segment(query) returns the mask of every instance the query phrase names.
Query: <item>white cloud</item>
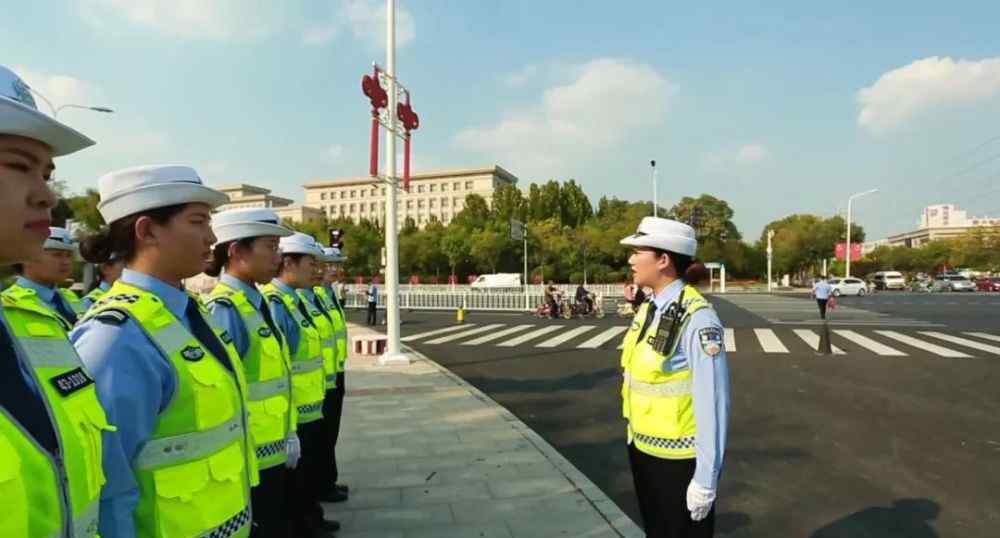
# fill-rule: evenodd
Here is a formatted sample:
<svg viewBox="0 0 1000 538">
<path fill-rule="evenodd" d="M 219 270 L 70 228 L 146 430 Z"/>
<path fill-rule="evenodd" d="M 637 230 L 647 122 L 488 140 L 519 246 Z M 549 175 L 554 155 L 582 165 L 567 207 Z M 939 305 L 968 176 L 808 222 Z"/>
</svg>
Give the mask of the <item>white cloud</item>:
<svg viewBox="0 0 1000 538">
<path fill-rule="evenodd" d="M 345 149 L 342 145 L 337 144 L 333 144 L 323 150 L 320 155 L 322 161 L 329 164 L 339 164 L 342 160 L 344 155 Z"/>
<path fill-rule="evenodd" d="M 526 109 L 508 111 L 496 125 L 463 129 L 453 140 L 458 147 L 487 154 L 489 158 L 532 174 L 567 173 L 567 166 L 574 163 L 589 161 L 626 141 L 640 131 L 661 125 L 670 99 L 677 88 L 650 66 L 623 59 L 601 58 L 575 68 L 575 79 L 570 83 L 546 89 L 537 105 Z"/>
<path fill-rule="evenodd" d="M 539 69 L 537 65 L 529 64 L 517 72 L 511 73 L 504 77 L 503 81 L 506 86 L 514 88 L 523 86 L 538 75 Z"/>
<path fill-rule="evenodd" d="M 339 32 L 339 25 L 332 23 L 318 24 L 307 26 L 303 32 L 302 42 L 308 45 L 322 45 L 330 42 Z"/>
<path fill-rule="evenodd" d="M 960 59 L 956 61 L 949 57 L 928 57 L 885 73 L 872 85 L 858 91 L 858 100 L 861 108 L 858 117 L 858 125 L 875 134 L 880 134 L 898 127 L 914 117 L 918 117 L 938 108 L 957 105 L 966 105 L 1000 97 L 1000 57 L 976 61 Z"/>
<path fill-rule="evenodd" d="M 762 164 L 771 160 L 772 154 L 768 147 L 760 143 L 751 143 L 732 148 L 711 152 L 703 156 L 702 160 L 703 168 L 713 172 L 725 172 L 735 167 L 746 168 Z"/>
<path fill-rule="evenodd" d="M 384 47 L 386 36 L 386 3 L 376 0 L 342 0 L 340 14 L 354 37 L 360 40 L 367 40 L 377 48 Z M 415 26 L 413 16 L 409 10 L 397 4 L 395 21 L 396 27 L 396 43 L 397 47 L 405 45 L 415 38 Z"/>
<path fill-rule="evenodd" d="M 65 104 L 73 104 L 94 106 L 102 104 L 103 99 L 99 88 L 91 83 L 69 75 L 51 74 L 35 71 L 23 66 L 15 66 L 14 71 L 22 77 L 35 92 L 34 96 L 40 111 L 50 115 L 52 111 L 42 98 L 38 98 L 38 93 L 50 101 L 53 107 L 58 107 Z"/>
<path fill-rule="evenodd" d="M 251 39 L 273 34 L 284 26 L 285 20 L 285 9 L 281 2 L 270 0 L 78 0 L 81 14 L 85 21 L 102 30 L 115 21 L 124 21 L 140 28 L 152 30 L 165 35 L 196 39 L 222 40 L 237 39 Z"/>
</svg>

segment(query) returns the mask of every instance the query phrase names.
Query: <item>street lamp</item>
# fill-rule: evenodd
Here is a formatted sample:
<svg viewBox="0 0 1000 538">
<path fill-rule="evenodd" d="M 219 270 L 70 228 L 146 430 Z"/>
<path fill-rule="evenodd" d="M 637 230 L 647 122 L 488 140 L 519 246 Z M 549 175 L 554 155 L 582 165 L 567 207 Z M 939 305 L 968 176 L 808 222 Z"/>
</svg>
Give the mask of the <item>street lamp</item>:
<svg viewBox="0 0 1000 538">
<path fill-rule="evenodd" d="M 46 103 L 50 110 L 51 110 L 53 119 L 57 119 L 60 112 L 61 111 L 66 108 L 71 108 L 87 110 L 103 113 L 114 113 L 114 110 L 108 107 L 80 105 L 76 104 L 65 104 L 55 107 L 49 99 L 33 88 L 29 88 L 32 93 Z"/>
<path fill-rule="evenodd" d="M 878 188 L 866 191 L 857 193 L 850 196 L 848 200 L 847 210 L 846 231 L 846 244 L 845 255 L 846 261 L 845 274 L 845 278 L 850 278 L 851 256 L 851 231 L 852 207 L 853 199 L 878 192 Z"/>
<path fill-rule="evenodd" d="M 775 234 L 774 230 L 767 230 L 767 269 L 768 293 L 772 292 L 773 287 L 772 282 L 772 262 L 773 256 L 772 239 Z"/>
<path fill-rule="evenodd" d="M 653 216 L 657 218 L 657 214 L 658 210 L 657 207 L 658 203 L 657 182 L 657 176 L 656 163 L 655 159 L 650 161 L 652 179 L 653 193 Z"/>
</svg>

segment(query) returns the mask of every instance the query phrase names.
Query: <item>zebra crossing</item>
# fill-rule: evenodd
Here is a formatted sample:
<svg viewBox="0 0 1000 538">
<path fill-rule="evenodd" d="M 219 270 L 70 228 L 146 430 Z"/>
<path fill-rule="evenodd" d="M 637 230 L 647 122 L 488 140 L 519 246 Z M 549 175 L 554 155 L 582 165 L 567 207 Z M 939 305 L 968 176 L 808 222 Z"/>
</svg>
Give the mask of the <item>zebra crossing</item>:
<svg viewBox="0 0 1000 538">
<path fill-rule="evenodd" d="M 736 357 L 749 354 L 786 355 L 811 350 L 818 353 L 839 356 L 905 357 L 920 354 L 949 359 L 1000 357 L 1000 335 L 973 331 L 948 333 L 937 330 L 900 329 L 894 330 L 867 328 L 835 329 L 779 328 L 725 328 L 724 345 L 729 355 Z M 539 324 L 526 323 L 516 324 L 495 323 L 483 324 L 469 323 L 442 327 L 404 335 L 401 339 L 404 343 L 425 345 L 490 346 L 505 348 L 525 346 L 543 349 L 621 349 L 622 336 L 629 326 L 568 325 L 543 323 Z"/>
</svg>

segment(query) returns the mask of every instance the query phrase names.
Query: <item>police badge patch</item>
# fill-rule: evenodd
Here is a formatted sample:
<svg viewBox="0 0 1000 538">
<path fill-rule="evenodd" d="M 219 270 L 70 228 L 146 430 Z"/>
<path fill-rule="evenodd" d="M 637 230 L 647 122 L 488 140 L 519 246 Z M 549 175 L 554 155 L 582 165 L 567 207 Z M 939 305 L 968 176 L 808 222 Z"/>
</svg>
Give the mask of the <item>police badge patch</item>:
<svg viewBox="0 0 1000 538">
<path fill-rule="evenodd" d="M 205 353 L 201 347 L 195 346 L 186 346 L 181 352 L 182 357 L 186 360 L 194 362 L 200 360 L 204 357 Z"/>
<path fill-rule="evenodd" d="M 257 332 L 260 337 L 266 338 L 268 337 L 272 334 L 271 330 L 267 327 L 261 326 L 263 327 L 258 328 Z"/>
<path fill-rule="evenodd" d="M 228 331 L 223 331 L 220 336 L 220 339 L 226 344 L 231 344 L 233 343 L 233 339 L 230 335 Z"/>
<path fill-rule="evenodd" d="M 699 330 L 698 334 L 701 346 L 706 353 L 714 357 L 723 349 L 723 343 L 722 329 L 715 327 L 709 327 Z"/>
</svg>

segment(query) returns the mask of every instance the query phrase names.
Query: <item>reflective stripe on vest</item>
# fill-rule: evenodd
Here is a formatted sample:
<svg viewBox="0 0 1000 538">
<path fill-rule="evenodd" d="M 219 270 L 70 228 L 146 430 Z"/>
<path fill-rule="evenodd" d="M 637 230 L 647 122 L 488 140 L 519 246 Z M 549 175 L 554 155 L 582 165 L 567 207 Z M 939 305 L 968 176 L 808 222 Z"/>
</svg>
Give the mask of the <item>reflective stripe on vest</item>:
<svg viewBox="0 0 1000 538">
<path fill-rule="evenodd" d="M 658 353 L 650 344 L 662 318 L 648 327 L 640 342 L 638 336 L 648 308 L 656 306 L 647 302 L 641 306 L 624 340 L 621 362 L 623 367 L 622 397 L 623 401 L 623 415 L 628 421 L 628 442 L 634 444 L 637 449 L 652 456 L 670 459 L 690 459 L 695 457 L 695 439 L 697 430 L 693 407 L 691 371 L 689 367 L 674 371 L 663 372 L 663 367 L 676 352 L 692 314 L 701 308 L 711 308 L 710 304 L 691 286 L 684 286 L 684 304 L 686 311 L 672 348 L 664 354 Z"/>
<path fill-rule="evenodd" d="M 301 300 L 296 294 L 284 292 L 273 283 L 261 287 L 261 291 L 269 301 L 278 299 L 301 331 L 298 346 L 291 358 L 292 386 L 292 405 L 297 414 L 297 423 L 302 424 L 322 419 L 322 403 L 325 396 L 325 379 L 323 371 L 322 343 L 319 333 L 313 324 L 304 317 L 299 310 L 296 301 Z"/>
<path fill-rule="evenodd" d="M 242 319 L 248 346 L 242 361 L 248 384 L 249 423 L 259 467 L 265 469 L 284 464 L 287 460 L 286 452 L 262 450 L 263 446 L 274 446 L 278 443 L 284 443 L 293 427 L 291 371 L 286 347 L 281 344 L 257 308 L 250 302 L 245 293 L 220 282 L 209 296 L 207 303 L 224 299 L 230 303 Z M 268 455 L 262 459 L 261 454 Z"/>
<path fill-rule="evenodd" d="M 83 316 L 86 312 L 87 308 L 80 298 L 73 291 L 66 288 L 58 288 L 58 291 L 66 301 L 76 316 L 79 317 Z"/>
<path fill-rule="evenodd" d="M 347 350 L 347 332 L 346 323 L 343 312 L 338 305 L 333 302 L 326 289 L 321 286 L 315 288 L 314 291 L 326 308 L 332 319 L 334 327 L 334 339 L 336 343 L 336 350 L 337 372 L 344 372 L 348 353 Z"/>
<path fill-rule="evenodd" d="M 339 363 L 337 353 L 337 343 L 335 335 L 335 321 L 325 307 L 325 303 L 319 296 L 319 306 L 309 299 L 305 290 L 298 290 L 298 294 L 311 314 L 315 325 L 320 334 L 322 342 L 322 353 L 324 362 L 325 388 L 329 390 L 336 387 L 336 375 Z"/>
<path fill-rule="evenodd" d="M 0 517 L 0 536 L 43 536 L 83 538 L 97 536 L 100 493 L 105 480 L 102 465 L 102 431 L 113 431 L 98 400 L 93 380 L 67 338 L 63 319 L 40 303 L 36 295 L 17 297 L 5 294 L 3 298 L 4 311 L 15 346 L 24 360 L 58 437 L 59 454 L 49 454 L 15 418 L 0 405 L 0 498 L 3 504 L 3 513 Z M 19 360 L 13 356 L 2 360 Z"/>
<path fill-rule="evenodd" d="M 256 454 L 250 445 L 246 424 L 245 383 L 240 362 L 231 345 L 221 341 L 228 357 L 216 357 L 150 292 L 118 281 L 114 284 L 101 304 L 88 312 L 89 317 L 99 316 L 106 308 L 128 313 L 171 366 L 177 385 L 171 400 L 158 416 L 151 436 L 131 463 L 139 491 L 139 500 L 133 514 L 137 535 L 146 538 L 248 536 L 250 529 L 250 488 L 257 480 Z M 210 328 L 219 336 L 222 331 L 201 311 Z M 224 361 L 234 368 L 231 372 Z M 149 360 L 144 356 L 135 360 Z"/>
</svg>

